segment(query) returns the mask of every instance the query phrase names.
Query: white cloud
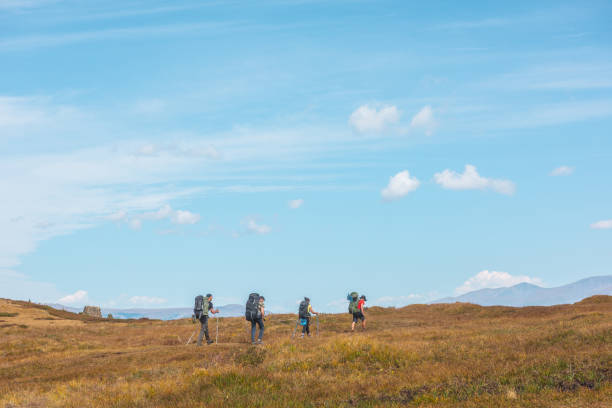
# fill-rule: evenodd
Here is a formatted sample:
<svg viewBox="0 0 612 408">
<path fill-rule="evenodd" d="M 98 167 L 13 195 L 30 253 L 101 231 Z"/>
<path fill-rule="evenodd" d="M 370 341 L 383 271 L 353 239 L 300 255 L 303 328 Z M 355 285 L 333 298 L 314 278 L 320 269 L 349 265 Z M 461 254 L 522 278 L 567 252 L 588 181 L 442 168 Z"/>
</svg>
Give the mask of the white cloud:
<svg viewBox="0 0 612 408">
<path fill-rule="evenodd" d="M 610 220 L 604 220 L 598 221 L 590 225 L 591 228 L 594 229 L 612 229 L 612 219 L 608 219 Z"/>
<path fill-rule="evenodd" d="M 63 304 L 81 304 L 87 302 L 88 298 L 88 292 L 83 290 L 78 290 L 74 293 L 69 295 L 67 295 L 57 300 L 58 303 Z"/>
<path fill-rule="evenodd" d="M 200 219 L 200 215 L 184 210 L 176 210 L 172 216 L 172 221 L 177 224 L 193 224 L 197 223 Z"/>
<path fill-rule="evenodd" d="M 152 220 L 157 221 L 167 219 L 176 224 L 184 225 L 187 224 L 194 224 L 200 221 L 200 215 L 186 210 L 173 210 L 170 205 L 166 204 L 156 211 L 146 213 L 137 215 L 130 221 L 130 226 L 134 229 L 139 229 L 142 225 L 142 220 Z"/>
<path fill-rule="evenodd" d="M 420 183 L 416 177 L 410 177 L 409 171 L 404 170 L 391 177 L 387 186 L 381 192 L 382 198 L 388 201 L 398 199 L 417 189 Z"/>
<path fill-rule="evenodd" d="M 394 106 L 389 106 L 381 107 L 378 111 L 375 107 L 371 107 L 368 105 L 363 105 L 356 109 L 351 115 L 349 119 L 350 125 L 357 131 L 361 133 L 376 133 L 381 132 L 387 128 L 390 125 L 396 124 L 399 120 L 400 116 L 398 109 Z"/>
<path fill-rule="evenodd" d="M 271 227 L 267 225 L 263 224 L 258 224 L 253 218 L 249 218 L 246 222 L 246 227 L 248 231 L 254 233 L 262 235 L 267 234 L 271 232 Z"/>
<path fill-rule="evenodd" d="M 423 130 L 428 136 L 432 135 L 434 130 L 435 130 L 436 124 L 434 117 L 433 110 L 430 106 L 425 106 L 413 117 L 410 124 L 411 128 Z"/>
<path fill-rule="evenodd" d="M 150 306 L 151 305 L 158 305 L 163 304 L 167 302 L 167 299 L 159 297 L 139 296 L 132 296 L 129 300 L 131 304 L 138 305 Z"/>
<path fill-rule="evenodd" d="M 455 289 L 455 294 L 460 295 L 469 292 L 485 288 L 490 288 L 509 287 L 524 282 L 537 285 L 541 285 L 542 283 L 541 279 L 527 276 L 515 276 L 505 272 L 483 270 L 463 283 L 461 286 Z"/>
<path fill-rule="evenodd" d="M 511 195 L 515 193 L 515 184 L 511 181 L 507 180 L 486 178 L 479 175 L 475 166 L 467 164 L 463 173 L 458 173 L 448 169 L 434 175 L 434 181 L 445 189 L 456 190 L 465 190 L 478 189 L 483 190 L 488 189 L 502 194 Z"/>
<path fill-rule="evenodd" d="M 550 175 L 553 176 L 564 176 L 571 175 L 574 171 L 574 167 L 567 166 L 563 165 L 563 166 L 558 167 L 551 171 Z"/>
<path fill-rule="evenodd" d="M 167 218 L 172 217 L 173 213 L 173 211 L 170 205 L 167 204 L 163 206 L 158 210 L 154 212 L 150 212 L 143 215 L 142 217 L 146 219 L 159 220 Z"/>
<path fill-rule="evenodd" d="M 304 202 L 304 200 L 302 199 L 293 199 L 295 200 L 290 200 L 288 204 L 291 209 L 296 209 L 300 207 L 301 207 Z"/>
</svg>

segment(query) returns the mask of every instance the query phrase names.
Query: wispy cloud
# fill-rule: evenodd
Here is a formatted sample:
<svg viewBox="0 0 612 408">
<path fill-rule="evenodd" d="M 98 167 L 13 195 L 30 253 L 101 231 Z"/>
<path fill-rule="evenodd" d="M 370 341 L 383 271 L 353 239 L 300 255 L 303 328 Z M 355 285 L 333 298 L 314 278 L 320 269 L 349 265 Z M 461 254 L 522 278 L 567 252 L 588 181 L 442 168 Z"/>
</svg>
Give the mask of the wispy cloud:
<svg viewBox="0 0 612 408">
<path fill-rule="evenodd" d="M 391 296 L 383 296 L 376 299 L 371 303 L 372 305 L 386 307 L 402 307 L 410 304 L 419 303 L 424 303 L 429 298 L 423 295 L 417 294 L 407 294 L 409 295 Z"/>
<path fill-rule="evenodd" d="M 481 86 L 498 90 L 517 92 L 528 90 L 547 91 L 570 91 L 596 89 L 607 89 L 612 88 L 612 64 L 606 61 L 574 62 L 559 61 L 553 64 L 535 66 L 515 72 L 508 73 L 482 82 Z"/>
<path fill-rule="evenodd" d="M 64 125 L 77 122 L 84 119 L 83 114 L 75 107 L 63 104 L 54 103 L 53 98 L 44 96 L 4 96 L 0 95 L 0 138 L 27 134 L 28 131 L 44 129 L 49 130 L 56 130 L 64 128 Z"/>
<path fill-rule="evenodd" d="M 139 100 L 134 104 L 133 109 L 134 113 L 145 115 L 153 115 L 158 114 L 163 112 L 166 107 L 166 102 L 159 98 L 150 98 L 148 99 L 143 99 Z"/>
<path fill-rule="evenodd" d="M 261 235 L 264 235 L 269 233 L 273 230 L 270 226 L 263 224 L 258 223 L 254 218 L 248 218 L 245 222 L 248 233 L 249 232 Z"/>
<path fill-rule="evenodd" d="M 134 296 L 130 297 L 129 302 L 134 305 L 145 306 L 160 305 L 166 303 L 167 303 L 167 299 L 159 297 L 143 296 Z"/>
<path fill-rule="evenodd" d="M 435 29 L 445 30 L 468 29 L 490 28 L 497 27 L 507 26 L 518 22 L 523 21 L 523 17 L 512 18 L 490 17 L 476 20 L 461 20 L 438 24 L 433 27 Z"/>
<path fill-rule="evenodd" d="M 19 36 L 21 37 L 5 38 L 0 40 L 0 51 L 8 51 L 58 46 L 93 41 L 105 40 L 130 39 L 145 37 L 150 37 L 182 34 L 189 33 L 200 33 L 204 32 L 213 33 L 218 33 L 240 27 L 236 23 L 228 22 L 210 22 L 206 23 L 178 24 L 121 28 L 114 28 L 97 30 L 62 33 L 53 33 Z"/>
<path fill-rule="evenodd" d="M 115 221 L 125 221 L 133 230 L 140 230 L 143 225 L 143 221 L 148 220 L 156 221 L 165 220 L 170 220 L 172 223 L 180 225 L 189 225 L 198 223 L 200 220 L 200 215 L 186 210 L 173 210 L 171 206 L 166 204 L 155 211 L 140 213 L 136 213 L 129 216 L 126 210 L 121 210 L 106 217 L 108 219 Z"/>
<path fill-rule="evenodd" d="M 54 3 L 57 3 L 58 0 L 0 0 L 0 10 L 4 9 L 7 10 L 19 10 L 35 8 Z"/>
<path fill-rule="evenodd" d="M 26 300 L 33 299 L 37 301 L 54 302 L 63 295 L 54 284 L 36 280 L 22 273 L 8 269 L 2 269 L 0 266 L 0 297 L 6 298 Z M 8 263 L 2 257 L 5 253 L 0 252 L 0 265 Z"/>
<path fill-rule="evenodd" d="M 563 165 L 556 168 L 551 171 L 550 174 L 552 176 L 567 176 L 573 174 L 574 170 L 574 167 L 568 166 Z"/>
<path fill-rule="evenodd" d="M 602 220 L 591 224 L 590 227 L 593 229 L 612 229 L 612 219 L 608 219 L 610 220 Z"/>
<path fill-rule="evenodd" d="M 290 200 L 288 204 L 290 209 L 297 209 L 301 207 L 303 205 L 304 201 L 303 199 L 293 199 L 295 200 Z"/>
</svg>

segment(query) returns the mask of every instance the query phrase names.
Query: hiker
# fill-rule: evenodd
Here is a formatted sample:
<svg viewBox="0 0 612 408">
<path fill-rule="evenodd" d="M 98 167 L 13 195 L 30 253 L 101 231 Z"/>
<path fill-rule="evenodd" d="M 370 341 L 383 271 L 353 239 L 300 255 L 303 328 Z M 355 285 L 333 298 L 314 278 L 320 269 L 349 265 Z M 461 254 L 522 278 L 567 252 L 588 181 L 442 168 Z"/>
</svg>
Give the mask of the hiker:
<svg viewBox="0 0 612 408">
<path fill-rule="evenodd" d="M 358 300 L 358 295 L 355 291 L 348 296 L 348 299 L 350 299 L 349 310 L 352 314 L 353 319 L 351 327 L 351 331 L 354 331 L 356 322 L 357 324 L 360 319 L 361 321 L 362 329 L 366 329 L 366 320 L 364 312 L 365 309 L 366 295 L 361 295 Z"/>
<path fill-rule="evenodd" d="M 194 312 L 195 316 L 201 323 L 201 328 L 196 345 L 201 346 L 204 335 L 209 346 L 214 341 L 209 338 L 208 323 L 209 318 L 208 313 L 216 314 L 220 311 L 214 308 L 212 301 L 213 297 L 212 294 L 208 294 L 204 297 L 200 296 L 196 296 Z"/>
<path fill-rule="evenodd" d="M 310 336 L 310 329 L 309 325 L 310 321 L 310 317 L 313 313 L 318 316 L 318 313 L 314 311 L 310 303 L 310 299 L 306 296 L 300 304 L 299 309 L 299 313 L 300 323 L 302 326 L 302 332 L 301 337 L 304 338 L 304 335 Z"/>
<path fill-rule="evenodd" d="M 256 293 L 251 293 L 247 302 L 246 307 L 245 317 L 247 321 L 250 321 L 251 325 L 251 341 L 253 345 L 258 344 L 262 344 L 264 330 L 265 310 L 264 302 L 266 298 Z M 256 325 L 259 325 L 259 333 L 257 343 L 255 339 Z"/>
</svg>

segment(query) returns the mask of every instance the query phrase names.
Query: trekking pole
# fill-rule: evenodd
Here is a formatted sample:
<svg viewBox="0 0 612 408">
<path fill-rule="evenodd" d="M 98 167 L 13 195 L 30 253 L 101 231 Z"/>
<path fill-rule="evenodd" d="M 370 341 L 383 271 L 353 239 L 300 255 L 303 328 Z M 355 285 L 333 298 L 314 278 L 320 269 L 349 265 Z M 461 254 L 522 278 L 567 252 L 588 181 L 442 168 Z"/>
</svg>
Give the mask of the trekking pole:
<svg viewBox="0 0 612 408">
<path fill-rule="evenodd" d="M 291 337 L 294 338 L 292 337 L 296 337 L 295 336 L 299 322 L 299 318 L 296 322 L 296 325 L 293 332 Z"/>
<path fill-rule="evenodd" d="M 215 344 L 219 343 L 218 342 L 218 331 L 219 327 L 218 322 L 218 317 L 215 316 L 216 324 L 216 335 Z"/>
<path fill-rule="evenodd" d="M 192 334 L 189 338 L 186 344 L 187 345 L 189 344 L 193 336 L 194 336 L 198 329 L 196 328 Z"/>
<path fill-rule="evenodd" d="M 316 336 L 319 336 L 319 317 L 317 313 L 316 318 L 316 324 L 317 322 L 316 331 Z"/>
</svg>

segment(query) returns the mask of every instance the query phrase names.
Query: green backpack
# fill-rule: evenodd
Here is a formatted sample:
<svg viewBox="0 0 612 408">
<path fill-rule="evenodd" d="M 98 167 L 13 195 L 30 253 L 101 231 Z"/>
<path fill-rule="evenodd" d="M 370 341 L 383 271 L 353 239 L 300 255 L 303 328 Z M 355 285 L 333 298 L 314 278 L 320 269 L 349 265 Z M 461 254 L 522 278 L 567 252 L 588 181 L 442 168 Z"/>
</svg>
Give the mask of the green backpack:
<svg viewBox="0 0 612 408">
<path fill-rule="evenodd" d="M 201 295 L 199 295 L 195 298 L 194 315 L 196 319 L 200 319 L 201 316 L 205 316 L 208 315 L 209 307 L 209 299 Z"/>
<path fill-rule="evenodd" d="M 357 313 L 358 311 L 358 306 L 359 296 L 357 292 L 352 292 L 347 296 L 347 300 L 349 300 L 349 304 L 348 311 L 350 314 Z"/>
</svg>

